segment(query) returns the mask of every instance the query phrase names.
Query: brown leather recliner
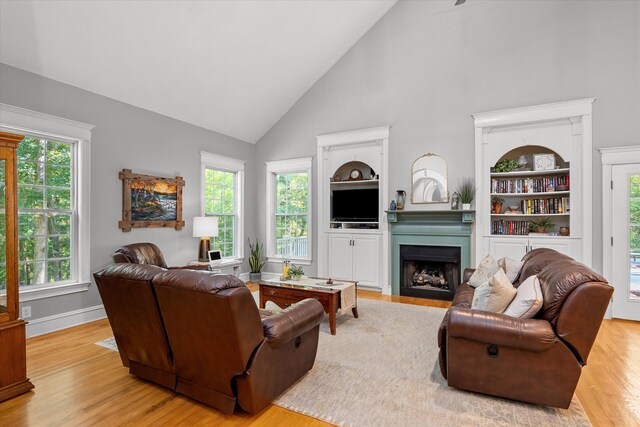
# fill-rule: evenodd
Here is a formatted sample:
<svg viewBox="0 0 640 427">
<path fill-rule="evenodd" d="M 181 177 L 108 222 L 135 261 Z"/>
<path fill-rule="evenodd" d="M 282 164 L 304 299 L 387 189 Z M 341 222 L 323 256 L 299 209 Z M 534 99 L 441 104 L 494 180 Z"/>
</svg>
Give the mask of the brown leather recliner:
<svg viewBox="0 0 640 427">
<path fill-rule="evenodd" d="M 173 368 L 172 357 L 163 322 L 159 312 L 152 281 L 155 275 L 165 270 L 157 266 L 132 264 L 114 264 L 94 275 L 114 336 L 124 366 L 129 367 L 130 373 L 175 390 L 176 376 Z"/>
<path fill-rule="evenodd" d="M 531 275 L 538 274 L 543 296 L 543 307 L 534 319 L 519 319 L 500 314 L 470 309 L 475 289 L 464 283 L 458 287 L 452 306 L 443 319 L 438 335 L 441 373 L 452 387 L 538 404 L 568 409 L 582 370 L 585 365 L 614 289 L 606 280 L 591 269 L 553 250 L 544 248 L 531 251 L 523 257 L 524 264 L 514 287 Z M 474 270 L 467 269 L 463 281 L 467 282 Z"/>
<path fill-rule="evenodd" d="M 167 269 L 182 269 L 203 270 L 207 270 L 208 266 L 204 265 L 204 266 L 199 265 L 189 266 L 168 267 L 166 263 L 162 252 L 158 246 L 152 243 L 147 242 L 143 243 L 136 243 L 123 246 L 117 250 L 112 256 L 113 261 L 116 263 L 121 263 L 144 264 L 153 265 Z"/>
<path fill-rule="evenodd" d="M 319 335 L 319 325 L 325 315 L 322 306 L 317 300 L 309 299 L 297 303 L 285 310 L 261 320 L 257 306 L 248 288 L 236 277 L 189 270 L 168 270 L 155 266 L 126 263 L 111 265 L 94 275 L 124 364 L 129 367 L 131 373 L 165 386 L 231 414 L 237 402 L 241 408 L 251 413 L 258 412 L 312 368 L 315 360 Z"/>
<path fill-rule="evenodd" d="M 312 368 L 315 360 L 319 335 L 319 325 L 324 316 L 322 305 L 314 299 L 307 299 L 261 321 L 257 306 L 249 290 L 242 281 L 232 276 L 216 276 L 225 279 L 212 280 L 212 276 L 205 273 L 192 271 L 168 271 L 156 275 L 153 282 L 173 353 L 175 371 L 178 376 L 177 391 L 228 413 L 232 413 L 236 403 L 247 412 L 254 413 L 259 411 Z"/>
</svg>

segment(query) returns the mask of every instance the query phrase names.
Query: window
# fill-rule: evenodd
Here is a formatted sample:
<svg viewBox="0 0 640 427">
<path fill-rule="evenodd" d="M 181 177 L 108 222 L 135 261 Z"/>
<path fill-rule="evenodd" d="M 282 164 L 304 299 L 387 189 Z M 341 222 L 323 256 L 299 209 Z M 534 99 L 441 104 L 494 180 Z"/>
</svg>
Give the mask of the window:
<svg viewBox="0 0 640 427">
<path fill-rule="evenodd" d="M 202 152 L 201 155 L 203 180 L 202 187 L 203 198 L 202 203 L 205 216 L 218 216 L 218 236 L 212 239 L 212 249 L 219 249 L 223 257 L 229 259 L 241 259 L 243 255 L 243 234 L 242 211 L 244 162 L 208 153 Z"/>
<path fill-rule="evenodd" d="M 89 250 L 90 162 L 90 139 L 93 126 L 0 103 L 2 115 L 1 130 L 8 132 L 26 135 L 18 147 L 17 153 L 18 221 L 18 276 L 21 302 L 86 290 L 90 282 Z M 5 271 L 0 271 L 0 281 L 6 280 Z"/>
<path fill-rule="evenodd" d="M 76 279 L 73 242 L 77 233 L 75 189 L 75 145 L 71 143 L 37 138 L 26 136 L 18 147 L 17 155 L 18 187 L 18 257 L 19 283 L 20 287 L 52 283 L 66 282 Z"/>
<path fill-rule="evenodd" d="M 303 158 L 280 161 L 267 162 L 267 195 L 268 199 L 267 248 L 268 257 L 276 261 L 288 259 L 298 262 L 310 262 L 311 256 L 311 158 Z"/>
</svg>

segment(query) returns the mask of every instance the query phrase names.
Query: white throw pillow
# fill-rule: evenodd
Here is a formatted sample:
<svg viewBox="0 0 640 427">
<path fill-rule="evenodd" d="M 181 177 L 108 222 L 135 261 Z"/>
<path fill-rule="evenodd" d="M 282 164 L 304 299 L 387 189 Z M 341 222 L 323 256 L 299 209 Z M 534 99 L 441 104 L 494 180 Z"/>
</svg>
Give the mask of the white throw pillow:
<svg viewBox="0 0 640 427">
<path fill-rule="evenodd" d="M 495 273 L 500 269 L 497 262 L 489 255 L 488 255 L 480 261 L 480 263 L 475 271 L 468 281 L 468 284 L 473 287 L 477 287 L 481 285 L 490 280 Z"/>
<path fill-rule="evenodd" d="M 517 288 L 517 292 L 515 297 L 504 312 L 505 315 L 526 319 L 533 318 L 541 308 L 543 303 L 543 298 L 542 293 L 537 275 L 533 275 L 528 278 Z"/>
<path fill-rule="evenodd" d="M 522 267 L 524 263 L 523 261 L 519 261 L 512 259 L 508 257 L 504 257 L 498 260 L 498 264 L 505 272 L 511 283 L 513 283 L 518 276 Z"/>
<path fill-rule="evenodd" d="M 501 313 L 507 308 L 514 298 L 517 292 L 511 283 L 503 270 L 499 268 L 489 281 L 484 283 L 476 289 L 472 303 L 472 309 Z"/>
</svg>

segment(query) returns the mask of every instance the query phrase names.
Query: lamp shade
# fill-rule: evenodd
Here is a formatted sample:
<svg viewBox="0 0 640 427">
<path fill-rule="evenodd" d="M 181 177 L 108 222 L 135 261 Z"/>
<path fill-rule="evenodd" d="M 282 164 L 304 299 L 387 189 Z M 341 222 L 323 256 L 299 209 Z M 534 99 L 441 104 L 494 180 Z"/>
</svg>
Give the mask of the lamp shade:
<svg viewBox="0 0 640 427">
<path fill-rule="evenodd" d="M 193 237 L 218 237 L 218 217 L 193 217 Z"/>
</svg>

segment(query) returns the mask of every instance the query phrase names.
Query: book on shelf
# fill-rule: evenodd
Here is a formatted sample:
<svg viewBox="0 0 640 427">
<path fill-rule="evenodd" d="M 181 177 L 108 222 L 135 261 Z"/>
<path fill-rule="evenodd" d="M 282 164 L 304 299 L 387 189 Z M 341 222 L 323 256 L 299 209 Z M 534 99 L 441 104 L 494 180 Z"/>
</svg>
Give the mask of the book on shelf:
<svg viewBox="0 0 640 427">
<path fill-rule="evenodd" d="M 519 221 L 497 220 L 493 220 L 492 223 L 492 228 L 491 235 L 528 235 L 529 233 L 530 221 Z"/>
<path fill-rule="evenodd" d="M 568 175 L 566 176 L 558 176 L 539 178 L 525 178 L 515 179 L 493 178 L 491 181 L 491 193 L 514 193 L 519 194 L 536 193 L 540 193 L 558 191 L 558 187 L 562 185 L 563 191 L 569 191 L 570 179 Z"/>
<path fill-rule="evenodd" d="M 520 209 L 523 214 L 558 214 L 569 213 L 570 211 L 569 197 L 563 197 L 559 198 L 549 198 L 523 199 L 520 203 Z"/>
</svg>

